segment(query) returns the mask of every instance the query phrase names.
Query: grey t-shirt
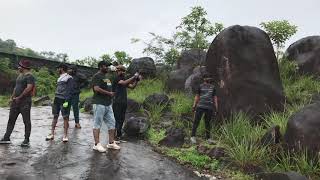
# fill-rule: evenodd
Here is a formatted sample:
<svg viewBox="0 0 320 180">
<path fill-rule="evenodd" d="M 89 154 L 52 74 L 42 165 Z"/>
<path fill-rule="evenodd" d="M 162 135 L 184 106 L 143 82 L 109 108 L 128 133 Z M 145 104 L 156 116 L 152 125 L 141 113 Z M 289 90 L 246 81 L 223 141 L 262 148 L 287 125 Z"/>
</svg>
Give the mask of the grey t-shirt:
<svg viewBox="0 0 320 180">
<path fill-rule="evenodd" d="M 20 96 L 25 89 L 26 89 L 28 84 L 36 85 L 35 84 L 35 79 L 31 73 L 27 73 L 25 74 L 21 74 L 17 77 L 16 82 L 14 96 L 16 97 Z M 31 101 L 31 91 L 30 94 L 27 95 L 23 97 L 23 100 L 32 102 Z"/>
<path fill-rule="evenodd" d="M 210 84 L 206 84 L 204 83 L 199 86 L 197 94 L 201 97 L 200 98 L 197 108 L 198 107 L 203 109 L 214 110 L 214 104 L 213 97 L 216 96 L 216 90 L 214 86 L 215 85 Z"/>
</svg>

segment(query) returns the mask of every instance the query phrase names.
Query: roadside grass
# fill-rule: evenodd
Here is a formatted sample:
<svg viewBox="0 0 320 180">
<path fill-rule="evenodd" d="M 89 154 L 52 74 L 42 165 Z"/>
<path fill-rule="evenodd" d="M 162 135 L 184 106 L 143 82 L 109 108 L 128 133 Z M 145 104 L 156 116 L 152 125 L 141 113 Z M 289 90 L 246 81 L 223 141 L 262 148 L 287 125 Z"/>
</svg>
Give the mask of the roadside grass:
<svg viewBox="0 0 320 180">
<path fill-rule="evenodd" d="M 158 124 L 160 122 L 162 114 L 163 114 L 163 112 L 167 106 L 167 104 L 163 104 L 157 105 L 158 104 L 154 104 L 150 105 L 150 110 L 144 110 L 147 112 L 148 116 L 149 117 L 152 124 Z"/>
<path fill-rule="evenodd" d="M 193 101 L 192 97 L 190 97 L 184 93 L 180 92 L 174 92 L 169 95 L 170 100 L 171 99 L 173 99 L 173 102 L 171 106 L 171 111 L 177 116 L 181 115 L 182 114 L 186 114 L 191 112 L 191 108 L 192 108 Z"/>
<path fill-rule="evenodd" d="M 162 130 L 155 130 L 155 129 L 151 127 L 147 132 L 147 136 L 146 136 L 151 144 L 155 146 L 159 143 L 159 141 L 165 137 L 165 130 L 161 129 Z"/>
<path fill-rule="evenodd" d="M 84 101 L 85 99 L 93 96 L 93 92 L 91 88 L 85 88 L 87 89 L 83 89 L 80 94 L 80 101 Z"/>
<path fill-rule="evenodd" d="M 136 102 L 142 103 L 145 99 L 147 97 L 152 94 L 157 93 L 163 93 L 164 87 L 164 83 L 162 80 L 158 79 L 145 79 L 140 82 L 134 90 L 128 90 L 128 97 L 132 99 L 138 101 Z"/>
<path fill-rule="evenodd" d="M 276 155 L 274 159 L 269 163 L 268 167 L 273 171 L 277 172 L 281 172 L 286 171 L 284 172 L 293 171 L 298 172 L 305 175 L 309 178 L 312 179 L 316 179 L 320 177 L 320 164 L 319 157 L 315 158 L 312 158 L 306 150 L 298 152 L 290 152 L 285 150 L 281 150 L 278 155 Z"/>
<path fill-rule="evenodd" d="M 11 95 L 2 96 L 1 94 L 0 99 L 0 107 L 8 107 L 9 106 L 10 96 Z"/>
</svg>

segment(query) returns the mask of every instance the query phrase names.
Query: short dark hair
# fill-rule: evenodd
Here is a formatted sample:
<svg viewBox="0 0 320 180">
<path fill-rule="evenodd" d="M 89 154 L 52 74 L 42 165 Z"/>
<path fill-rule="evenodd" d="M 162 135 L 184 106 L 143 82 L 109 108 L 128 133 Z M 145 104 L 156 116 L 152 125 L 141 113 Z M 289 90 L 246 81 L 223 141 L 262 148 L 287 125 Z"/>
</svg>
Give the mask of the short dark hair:
<svg viewBox="0 0 320 180">
<path fill-rule="evenodd" d="M 103 65 L 108 66 L 113 65 L 109 62 L 105 61 L 100 61 L 98 64 L 98 68 L 101 68 Z"/>
<path fill-rule="evenodd" d="M 64 63 L 60 63 L 57 67 L 58 68 L 62 68 L 64 72 L 65 70 L 65 73 L 68 69 L 68 65 Z"/>
</svg>

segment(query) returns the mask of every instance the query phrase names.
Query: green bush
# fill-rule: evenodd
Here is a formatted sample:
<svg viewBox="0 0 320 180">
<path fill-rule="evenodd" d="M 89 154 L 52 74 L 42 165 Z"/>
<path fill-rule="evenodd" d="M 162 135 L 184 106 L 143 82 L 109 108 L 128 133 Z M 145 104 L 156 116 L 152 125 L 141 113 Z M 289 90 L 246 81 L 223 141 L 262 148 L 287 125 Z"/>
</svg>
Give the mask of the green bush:
<svg viewBox="0 0 320 180">
<path fill-rule="evenodd" d="M 147 133 L 147 137 L 150 143 L 154 145 L 157 145 L 161 139 L 162 140 L 165 136 L 165 130 L 160 130 L 158 131 L 153 128 L 149 128 L 148 132 Z"/>
<path fill-rule="evenodd" d="M 145 99 L 147 97 L 152 94 L 157 93 L 163 93 L 164 86 L 164 82 L 162 80 L 158 79 L 145 79 L 140 82 L 134 90 L 129 90 L 128 95 L 128 97 L 132 99 L 138 101 L 136 102 L 142 103 Z"/>
<path fill-rule="evenodd" d="M 171 109 L 173 113 L 177 116 L 181 115 L 182 114 L 190 113 L 192 108 L 193 102 L 193 101 L 192 97 L 187 96 L 185 93 L 179 92 L 174 92 L 169 95 L 169 97 L 174 99 L 174 101 L 172 105 L 171 104 Z"/>
<path fill-rule="evenodd" d="M 42 96 L 49 95 L 54 93 L 56 88 L 56 83 L 58 76 L 49 72 L 47 68 L 42 68 L 37 71 L 35 70 L 31 71 L 36 79 L 36 95 L 38 96 Z"/>
<path fill-rule="evenodd" d="M 233 161 L 236 164 L 242 168 L 245 169 L 252 166 L 263 166 L 269 160 L 269 156 L 268 151 L 266 147 L 260 147 L 257 143 L 259 139 L 265 131 L 261 126 L 253 126 L 249 118 L 243 113 L 241 112 L 234 115 L 227 123 L 223 124 L 219 132 L 218 132 L 220 136 L 220 140 L 224 143 L 227 148 L 227 152 L 230 157 Z"/>
<path fill-rule="evenodd" d="M 10 59 L 8 58 L 0 58 L 0 71 L 9 76 L 11 76 L 16 75 L 16 71 L 9 68 L 10 63 Z"/>
<path fill-rule="evenodd" d="M 284 89 L 285 94 L 289 103 L 306 104 L 310 102 L 312 95 L 313 95 L 320 92 L 320 82 L 314 77 L 310 75 L 299 75 L 297 71 L 297 64 L 293 62 L 291 62 L 285 59 L 284 59 L 279 62 L 279 64 L 280 74 Z"/>
<path fill-rule="evenodd" d="M 305 151 L 297 152 L 291 152 L 283 150 L 274 158 L 274 160 L 269 163 L 269 168 L 273 171 L 279 172 L 288 171 L 293 171 L 298 172 L 307 176 L 311 179 L 314 179 L 320 177 L 320 163 L 319 158 L 313 158 L 308 154 L 306 150 Z"/>
</svg>

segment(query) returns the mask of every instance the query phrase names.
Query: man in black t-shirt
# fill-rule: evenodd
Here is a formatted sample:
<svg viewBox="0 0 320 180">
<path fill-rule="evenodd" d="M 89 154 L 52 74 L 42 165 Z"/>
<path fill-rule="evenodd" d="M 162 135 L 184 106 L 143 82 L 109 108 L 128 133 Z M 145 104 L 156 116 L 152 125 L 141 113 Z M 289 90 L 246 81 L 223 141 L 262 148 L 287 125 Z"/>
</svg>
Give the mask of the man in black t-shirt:
<svg viewBox="0 0 320 180">
<path fill-rule="evenodd" d="M 27 60 L 23 60 L 19 62 L 18 70 L 19 75 L 16 80 L 16 84 L 11 97 L 11 102 L 10 109 L 9 118 L 5 135 L 0 141 L 0 144 L 11 144 L 10 137 L 13 130 L 18 116 L 22 114 L 23 121 L 25 125 L 25 138 L 21 145 L 22 146 L 29 146 L 29 139 L 31 131 L 31 123 L 30 112 L 31 108 L 33 91 L 35 88 L 35 79 L 32 74 L 30 70 L 30 62 Z"/>
<path fill-rule="evenodd" d="M 136 87 L 137 83 L 140 79 L 140 77 L 139 73 L 137 73 L 132 77 L 128 79 L 125 78 L 125 76 L 126 68 L 122 65 L 118 65 L 116 68 L 116 76 L 112 86 L 113 92 L 117 92 L 116 93 L 113 104 L 113 109 L 116 122 L 116 128 L 117 130 L 116 135 L 117 139 L 119 142 L 122 135 L 122 127 L 125 119 L 125 115 L 127 107 L 127 88 L 131 88 L 132 89 Z"/>
<path fill-rule="evenodd" d="M 116 95 L 112 90 L 112 79 L 108 73 L 108 67 L 112 64 L 104 61 L 98 62 L 99 71 L 93 76 L 92 81 L 92 86 L 94 94 L 92 100 L 94 116 L 93 121 L 94 119 L 93 126 L 93 130 L 95 145 L 94 143 L 93 149 L 102 152 L 106 152 L 106 150 L 100 143 L 100 130 L 103 121 L 107 125 L 109 137 L 109 143 L 106 148 L 116 149 L 120 149 L 120 146 L 117 145 L 114 140 L 115 130 L 115 120 L 113 111 L 112 106 L 112 98 Z"/>
<path fill-rule="evenodd" d="M 197 129 L 201 119 L 204 114 L 204 116 L 206 133 L 206 139 L 210 139 L 211 124 L 211 120 L 214 113 L 218 111 L 218 102 L 216 94 L 216 90 L 214 86 L 214 85 L 211 84 L 212 78 L 211 79 L 207 73 L 203 77 L 204 82 L 200 85 L 196 94 L 193 107 L 193 111 L 195 111 L 194 121 L 192 131 L 191 137 L 191 141 L 192 143 L 196 143 L 196 137 L 195 139 Z"/>
</svg>

